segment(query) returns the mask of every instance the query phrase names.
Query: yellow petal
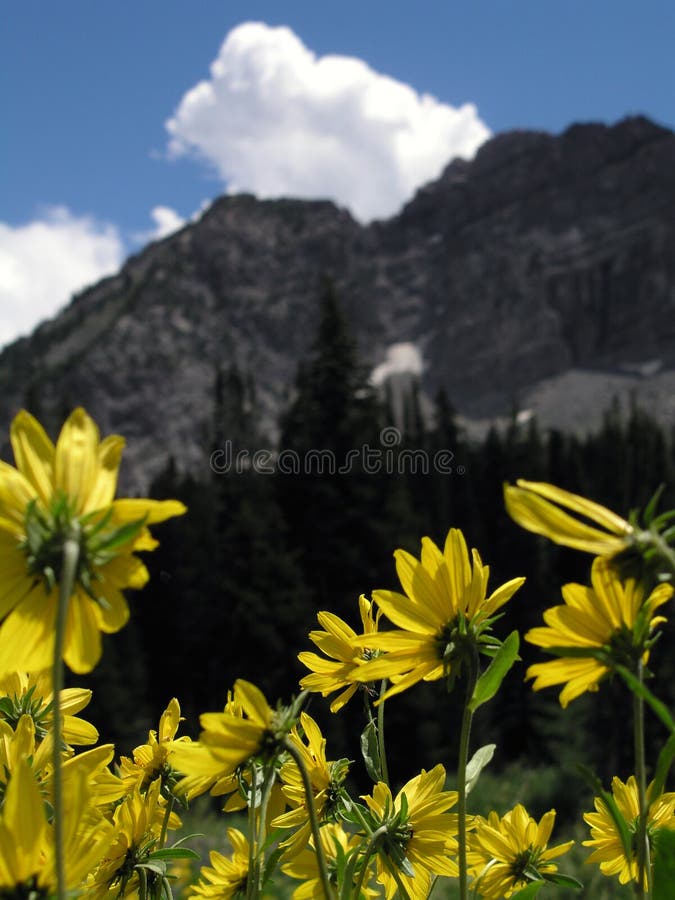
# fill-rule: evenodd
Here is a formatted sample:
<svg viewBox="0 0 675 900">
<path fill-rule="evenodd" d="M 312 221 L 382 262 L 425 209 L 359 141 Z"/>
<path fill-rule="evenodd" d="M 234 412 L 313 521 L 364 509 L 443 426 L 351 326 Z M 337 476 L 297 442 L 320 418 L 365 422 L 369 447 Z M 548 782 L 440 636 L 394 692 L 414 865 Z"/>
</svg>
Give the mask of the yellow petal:
<svg viewBox="0 0 675 900">
<path fill-rule="evenodd" d="M 56 592 L 46 595 L 42 586 L 37 584 L 15 607 L 9 614 L 0 627 L 0 673 L 16 670 L 30 672 L 43 670 L 53 664 L 54 633 L 57 602 Z"/>
<path fill-rule="evenodd" d="M 75 716 L 69 715 L 63 715 L 63 736 L 66 743 L 79 746 L 95 744 L 98 740 L 99 734 L 96 728 L 88 722 Z"/>
<path fill-rule="evenodd" d="M 626 522 L 626 529 L 619 535 L 603 531 L 578 520 L 536 493 L 522 488 L 505 485 L 504 492 L 506 509 L 511 517 L 525 529 L 541 535 L 559 544 L 598 555 L 611 555 L 619 552 L 627 546 L 632 529 Z M 532 483 L 518 481 L 519 485 Z"/>
<path fill-rule="evenodd" d="M 66 622 L 63 657 L 70 669 L 77 674 L 84 674 L 90 672 L 96 665 L 100 659 L 102 650 L 99 622 L 94 602 L 77 590 L 69 602 Z"/>
<path fill-rule="evenodd" d="M 31 876 L 37 874 L 41 867 L 41 860 L 46 823 L 40 791 L 32 771 L 26 760 L 20 760 L 8 784 L 2 812 L 3 823 L 11 833 L 14 841 L 13 853 L 16 861 L 14 875 L 18 882 L 28 881 Z"/>
<path fill-rule="evenodd" d="M 13 533 L 23 534 L 26 510 L 30 502 L 36 499 L 37 493 L 34 484 L 18 470 L 4 462 L 0 461 L 0 513 L 7 522 L 7 530 Z"/>
<path fill-rule="evenodd" d="M 60 490 L 73 502 L 76 513 L 80 514 L 85 510 L 89 496 L 94 491 L 98 469 L 98 456 L 99 434 L 97 426 L 82 408 L 77 408 L 70 415 L 62 427 L 56 446 L 54 461 L 54 483 L 56 490 Z"/>
<path fill-rule="evenodd" d="M 10 428 L 10 438 L 17 467 L 30 484 L 45 506 L 49 505 L 54 489 L 54 446 L 37 420 L 25 410 L 21 410 L 14 419 Z"/>
<path fill-rule="evenodd" d="M 446 622 L 451 620 L 450 616 L 445 620 L 440 620 L 428 609 L 421 605 L 413 603 L 408 597 L 397 592 L 384 590 L 374 590 L 373 599 L 386 617 L 399 628 L 410 631 L 434 636 Z"/>
<path fill-rule="evenodd" d="M 82 512 L 86 514 L 93 511 L 105 509 L 110 506 L 113 501 L 117 485 L 118 473 L 122 454 L 125 444 L 124 438 L 118 435 L 111 435 L 102 440 L 98 448 L 97 461 L 97 470 L 95 480 L 85 502 Z"/>
<path fill-rule="evenodd" d="M 88 705 L 92 696 L 92 692 L 90 689 L 78 688 L 66 688 L 60 692 L 59 699 L 59 705 L 62 712 L 69 715 L 74 716 Z"/>
<path fill-rule="evenodd" d="M 250 719 L 258 725 L 264 728 L 268 726 L 271 715 L 271 710 L 262 692 L 255 685 L 242 679 L 238 679 L 235 683 L 234 688 L 234 693 L 235 701 L 240 703 L 243 709 Z"/>
<path fill-rule="evenodd" d="M 530 491 L 584 516 L 600 525 L 615 535 L 622 536 L 632 533 L 633 527 L 624 519 L 605 507 L 584 497 L 567 491 L 546 483 L 528 481 L 520 479 L 516 482 L 519 488 Z"/>
<path fill-rule="evenodd" d="M 172 698 L 160 719 L 159 728 L 159 741 L 168 741 L 173 739 L 177 731 L 180 720 L 180 706 L 177 698 Z"/>
<path fill-rule="evenodd" d="M 405 550 L 398 550 L 394 553 L 398 577 L 405 593 L 410 600 L 420 611 L 420 616 L 432 624 L 451 616 L 450 605 L 450 598 L 442 593 L 439 586 L 422 563 Z M 425 555 L 428 561 L 430 555 L 427 543 L 425 551 Z"/>
<path fill-rule="evenodd" d="M 157 501 L 141 498 L 116 499 L 112 504 L 114 521 L 122 523 L 144 520 L 146 525 L 155 524 L 185 513 L 187 509 L 181 502 L 172 500 Z"/>
<path fill-rule="evenodd" d="M 101 593 L 108 606 L 96 605 L 87 597 L 83 594 L 83 602 L 89 602 L 92 606 L 98 628 L 105 633 L 116 633 L 128 622 L 130 614 L 127 602 L 124 596 L 121 592 L 106 585 L 102 588 Z"/>
</svg>

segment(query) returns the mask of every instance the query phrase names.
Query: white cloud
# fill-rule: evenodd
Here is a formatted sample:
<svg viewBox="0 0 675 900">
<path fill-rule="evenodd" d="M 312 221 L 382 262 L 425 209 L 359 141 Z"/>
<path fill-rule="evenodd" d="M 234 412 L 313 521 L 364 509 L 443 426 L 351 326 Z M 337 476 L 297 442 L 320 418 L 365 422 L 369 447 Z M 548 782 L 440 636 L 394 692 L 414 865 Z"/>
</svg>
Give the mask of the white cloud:
<svg viewBox="0 0 675 900">
<path fill-rule="evenodd" d="M 20 226 L 11 226 L 0 222 L 0 346 L 28 333 L 41 321 L 54 315 L 70 298 L 73 293 L 118 270 L 124 258 L 124 247 L 115 226 L 98 222 L 87 216 L 75 216 L 66 207 L 48 208 L 42 218 Z"/>
<path fill-rule="evenodd" d="M 317 58 L 289 28 L 247 22 L 230 31 L 210 69 L 210 78 L 188 90 L 166 127 L 170 134 L 169 153 L 174 156 L 194 155 L 212 164 L 231 192 L 250 191 L 262 197 L 291 196 L 310 198 L 328 197 L 348 207 L 363 221 L 394 214 L 420 184 L 438 176 L 444 165 L 455 156 L 471 157 L 490 133 L 470 103 L 456 109 L 376 71 L 359 59 L 333 55 Z"/>
</svg>

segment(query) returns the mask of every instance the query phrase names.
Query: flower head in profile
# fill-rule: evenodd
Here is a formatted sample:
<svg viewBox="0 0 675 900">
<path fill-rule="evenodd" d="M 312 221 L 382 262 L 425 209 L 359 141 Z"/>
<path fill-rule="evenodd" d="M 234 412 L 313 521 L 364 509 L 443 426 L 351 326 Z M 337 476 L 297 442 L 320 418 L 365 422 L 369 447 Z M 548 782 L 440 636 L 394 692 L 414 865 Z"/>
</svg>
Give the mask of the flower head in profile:
<svg viewBox="0 0 675 900">
<path fill-rule="evenodd" d="M 313 838 L 299 854 L 283 864 L 281 868 L 284 874 L 302 883 L 292 892 L 292 900 L 324 900 L 324 896 L 316 851 L 313 844 Z M 338 823 L 327 823 L 321 827 L 320 834 L 321 845 L 328 872 L 329 883 L 337 887 L 339 886 L 340 863 L 346 859 L 350 853 L 355 851 L 360 843 L 358 837 L 351 835 Z M 361 885 L 361 896 L 368 898 L 377 896 L 377 892 L 367 886 Z"/>
<path fill-rule="evenodd" d="M 382 612 L 398 629 L 367 636 L 361 643 L 386 652 L 356 669 L 354 677 L 361 681 L 389 678 L 394 685 L 383 695 L 383 699 L 402 691 L 422 680 L 430 681 L 458 674 L 465 658 L 483 651 L 492 652 L 500 645 L 489 631 L 495 615 L 523 583 L 525 578 L 512 579 L 487 596 L 489 568 L 483 565 L 477 550 L 473 549 L 470 557 L 463 534 L 457 529 L 450 529 L 442 552 L 429 538 L 423 538 L 420 560 L 400 548 L 395 553 L 396 569 L 405 594 L 384 590 L 373 591 L 373 598 Z"/>
<path fill-rule="evenodd" d="M 565 685 L 559 696 L 562 707 L 586 691 L 596 691 L 601 680 L 619 663 L 633 670 L 637 661 L 647 661 L 653 630 L 666 619 L 653 613 L 673 595 L 672 585 L 660 584 L 647 597 L 643 588 L 633 578 L 622 583 L 606 559 L 596 558 L 592 566 L 591 587 L 577 584 L 566 584 L 562 589 L 564 604 L 549 609 L 543 614 L 546 625 L 532 629 L 525 635 L 525 639 L 560 658 L 530 666 L 526 677 L 535 679 L 533 687 L 537 690 L 559 684 Z"/>
<path fill-rule="evenodd" d="M 497 813 L 491 812 L 487 819 L 479 816 L 474 819 L 474 829 L 468 836 L 469 851 L 467 855 L 470 871 L 474 878 L 472 886 L 484 900 L 498 900 L 510 897 L 516 890 L 526 887 L 528 883 L 557 871 L 557 864 L 551 862 L 569 850 L 575 841 L 571 841 L 548 848 L 555 818 L 555 810 L 549 810 L 538 823 L 530 816 L 522 805 L 518 805 L 500 818 Z"/>
<path fill-rule="evenodd" d="M 258 687 L 240 678 L 235 683 L 232 697 L 222 712 L 211 712 L 200 715 L 201 730 L 198 741 L 181 744 L 174 742 L 172 746 L 173 765 L 186 775 L 176 786 L 176 790 L 191 797 L 211 788 L 218 782 L 236 790 L 238 783 L 234 775 L 240 768 L 257 761 L 267 762 L 280 754 L 285 739 L 297 720 L 298 712 L 296 704 L 272 709 Z M 226 788 L 218 793 L 226 793 Z"/>
<path fill-rule="evenodd" d="M 629 548 L 634 542 L 635 529 L 629 522 L 598 503 L 549 484 L 518 479 L 516 486 L 505 484 L 504 489 L 505 506 L 510 516 L 525 529 L 548 538 L 556 543 L 599 556 L 611 557 Z"/>
<path fill-rule="evenodd" d="M 179 701 L 173 697 L 160 718 L 158 731 L 151 730 L 148 735 L 148 743 L 137 747 L 133 751 L 133 758 L 124 757 L 120 758 L 120 775 L 130 791 L 137 785 L 143 792 L 156 779 L 160 777 L 163 789 L 173 790 L 181 774 L 172 766 L 172 758 L 176 744 L 190 741 L 189 737 L 175 738 L 181 719 Z"/>
<path fill-rule="evenodd" d="M 310 652 L 301 652 L 297 658 L 312 672 L 301 679 L 300 686 L 303 690 L 320 693 L 325 697 L 336 691 L 341 691 L 330 703 L 331 712 L 337 712 L 353 697 L 359 687 L 365 687 L 355 679 L 355 671 L 370 658 L 371 652 L 367 647 L 360 646 L 357 642 L 358 637 L 355 631 L 339 617 L 331 612 L 318 612 L 317 619 L 323 630 L 310 631 L 309 638 L 325 656 Z M 373 604 L 362 594 L 359 599 L 359 608 L 362 626 L 362 637 L 377 633 L 379 614 L 374 614 Z"/>
<path fill-rule="evenodd" d="M 27 715 L 32 718 L 35 728 L 35 739 L 38 744 L 46 737 L 52 728 L 54 707 L 54 698 L 50 670 L 36 673 L 10 672 L 0 677 L 0 719 L 15 727 L 22 716 Z M 68 745 L 84 745 L 95 744 L 98 739 L 98 731 L 93 725 L 75 715 L 88 705 L 92 695 L 91 690 L 80 688 L 66 688 L 60 692 L 59 704 L 62 716 L 63 728 L 63 740 Z"/>
<path fill-rule="evenodd" d="M 142 794 L 137 787 L 116 807 L 113 816 L 114 838 L 108 850 L 89 880 L 86 896 L 102 900 L 113 890 L 113 896 L 134 896 L 139 887 L 139 870 L 151 860 L 153 851 L 159 848 L 160 837 L 166 817 L 166 803 L 160 795 L 161 783 L 159 778 Z M 168 818 L 168 828 L 180 827 L 180 821 L 173 815 Z M 146 869 L 143 873 L 150 883 L 158 877 L 157 873 Z"/>
<path fill-rule="evenodd" d="M 381 830 L 378 849 L 377 879 L 384 887 L 387 900 L 391 900 L 397 889 L 397 883 L 390 870 L 391 865 L 397 869 L 409 895 L 414 900 L 424 900 L 428 895 L 432 874 L 456 877 L 459 869 L 450 856 L 456 851 L 457 815 L 447 811 L 457 802 L 457 792 L 444 790 L 445 768 L 439 764 L 430 771 L 423 771 L 405 784 L 394 799 L 388 786 L 383 782 L 376 783 L 371 796 L 364 797 L 371 819 L 370 825 L 373 831 Z"/>
<path fill-rule="evenodd" d="M 609 877 L 617 875 L 621 884 L 639 880 L 636 840 L 639 817 L 639 801 L 636 777 L 631 775 L 625 783 L 615 776 L 612 781 L 612 794 L 618 810 L 626 825 L 631 839 L 630 858 L 626 852 L 616 822 L 603 799 L 599 797 L 594 799 L 595 812 L 584 814 L 584 819 L 590 827 L 591 839 L 583 841 L 583 845 L 595 848 L 585 862 L 599 864 L 600 872 Z M 651 802 L 647 811 L 647 834 L 651 848 L 650 856 L 654 856 L 654 838 L 659 829 L 675 829 L 675 793 L 663 793 Z M 647 872 L 644 877 L 647 887 Z"/>
<path fill-rule="evenodd" d="M 186 508 L 179 502 L 142 499 L 114 499 L 124 439 L 114 434 L 100 441 L 98 427 L 81 407 L 67 418 L 55 446 L 35 418 L 25 411 L 18 412 L 9 431 L 16 467 L 0 461 L 0 559 L 3 577 L 0 593 L 0 672 L 42 670 L 52 665 L 58 588 L 62 574 L 64 545 L 77 545 L 78 557 L 74 589 L 68 605 L 63 656 L 70 669 L 78 673 L 90 672 L 101 656 L 101 633 L 114 633 L 124 626 L 130 614 L 122 590 L 143 587 L 149 575 L 135 551 L 152 549 L 157 545 L 147 527 L 184 512 Z"/>
<path fill-rule="evenodd" d="M 249 874 L 249 843 L 246 837 L 238 830 L 234 828 L 228 828 L 227 833 L 233 852 L 229 857 L 215 851 L 210 852 L 211 867 L 203 866 L 200 872 L 199 882 L 188 890 L 187 896 L 210 898 L 214 900 L 228 900 L 233 897 L 242 897 L 246 895 L 247 882 Z"/>
<path fill-rule="evenodd" d="M 320 823 L 330 821 L 337 811 L 340 792 L 349 769 L 349 762 L 345 759 L 331 762 L 326 760 L 326 741 L 315 721 L 303 711 L 300 716 L 301 733 L 297 726 L 292 729 L 289 739 L 299 753 L 313 789 L 313 803 Z M 311 829 L 304 786 L 298 765 L 292 758 L 282 764 L 279 775 L 283 783 L 282 791 L 292 809 L 272 821 L 272 827 L 293 829 L 293 833 L 279 845 L 285 850 L 285 859 L 297 854 L 306 846 L 311 834 Z"/>
</svg>

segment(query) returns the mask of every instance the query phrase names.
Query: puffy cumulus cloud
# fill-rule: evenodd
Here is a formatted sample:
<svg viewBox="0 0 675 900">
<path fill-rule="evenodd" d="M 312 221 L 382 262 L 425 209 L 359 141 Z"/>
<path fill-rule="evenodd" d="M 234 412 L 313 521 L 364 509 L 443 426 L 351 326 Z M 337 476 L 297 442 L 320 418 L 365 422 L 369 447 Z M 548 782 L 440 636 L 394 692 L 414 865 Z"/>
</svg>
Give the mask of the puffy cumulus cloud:
<svg viewBox="0 0 675 900">
<path fill-rule="evenodd" d="M 348 207 L 361 220 L 387 216 L 397 211 L 419 185 L 439 175 L 444 165 L 454 156 L 471 157 L 490 133 L 471 103 L 456 109 L 376 71 L 359 59 L 333 55 L 317 58 L 289 28 L 247 22 L 230 31 L 210 69 L 210 77 L 187 92 L 166 126 L 170 134 L 169 151 L 172 156 L 193 155 L 212 164 L 231 192 L 250 191 L 262 197 L 289 196 L 332 199 Z"/>
<path fill-rule="evenodd" d="M 0 346 L 28 333 L 41 321 L 54 315 L 69 299 L 73 293 L 118 270 L 124 257 L 124 247 L 116 228 L 85 216 L 75 216 L 66 207 L 53 207 L 46 210 L 42 218 L 20 226 L 13 226 L 0 222 Z"/>
</svg>

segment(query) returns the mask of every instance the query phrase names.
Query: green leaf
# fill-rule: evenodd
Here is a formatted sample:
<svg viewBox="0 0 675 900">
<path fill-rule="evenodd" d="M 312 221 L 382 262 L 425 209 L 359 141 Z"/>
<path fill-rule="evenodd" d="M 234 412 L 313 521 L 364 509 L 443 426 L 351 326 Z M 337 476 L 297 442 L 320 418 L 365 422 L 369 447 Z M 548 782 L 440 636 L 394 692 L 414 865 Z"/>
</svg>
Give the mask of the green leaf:
<svg viewBox="0 0 675 900">
<path fill-rule="evenodd" d="M 633 693 L 645 700 L 645 701 L 665 726 L 671 733 L 675 733 L 675 723 L 668 709 L 629 669 L 622 665 L 616 665 L 615 670 L 621 676 Z"/>
<path fill-rule="evenodd" d="M 169 847 L 171 848 L 164 848 L 153 851 L 149 858 L 152 860 L 177 859 L 189 858 L 198 859 L 200 858 L 200 854 L 189 848 Z"/>
<path fill-rule="evenodd" d="M 542 879 L 541 881 L 532 882 L 528 886 L 514 894 L 512 894 L 510 900 L 530 900 L 537 895 L 540 889 L 544 886 L 545 883 Z"/>
<path fill-rule="evenodd" d="M 264 887 L 273 875 L 275 871 L 280 858 L 283 854 L 283 848 L 278 847 L 267 857 L 262 874 L 261 886 Z"/>
<path fill-rule="evenodd" d="M 612 794 L 604 789 L 600 780 L 589 768 L 580 764 L 577 767 L 580 773 L 593 790 L 602 800 L 614 823 L 621 841 L 625 859 L 631 859 L 633 855 L 632 842 L 632 838 L 628 825 L 615 800 Z"/>
<path fill-rule="evenodd" d="M 548 873 L 541 875 L 546 881 L 560 886 L 572 888 L 576 890 L 581 889 L 584 887 L 583 883 L 571 876 L 555 872 L 557 873 Z"/>
<path fill-rule="evenodd" d="M 144 517 L 125 524 L 112 531 L 95 544 L 95 551 L 99 551 L 110 552 L 118 549 L 139 534 L 145 522 L 147 517 Z"/>
<path fill-rule="evenodd" d="M 657 763 L 655 775 L 648 796 L 648 803 L 650 804 L 663 793 L 667 777 L 675 755 L 675 734 L 671 734 L 668 740 L 660 752 Z"/>
<path fill-rule="evenodd" d="M 376 722 L 370 721 L 362 733 L 360 740 L 362 755 L 368 774 L 375 783 L 383 780 L 382 775 Z"/>
<path fill-rule="evenodd" d="M 496 744 L 487 744 L 475 751 L 471 759 L 466 766 L 466 794 L 468 795 L 475 786 L 482 771 L 491 760 L 494 754 L 496 748 Z"/>
<path fill-rule="evenodd" d="M 162 877 L 166 874 L 166 866 L 160 861 L 156 864 L 149 861 L 138 863 L 133 867 L 136 869 L 141 869 L 150 871 Z"/>
<path fill-rule="evenodd" d="M 654 492 L 643 512 L 643 520 L 646 526 L 649 526 L 653 519 L 662 494 L 665 488 L 665 483 L 661 483 Z"/>
<path fill-rule="evenodd" d="M 653 900 L 672 900 L 673 892 L 673 885 L 675 885 L 675 831 L 663 828 L 656 831 L 653 835 L 655 848 L 653 872 L 654 876 L 653 883 Z"/>
<path fill-rule="evenodd" d="M 483 704 L 491 699 L 497 692 L 505 676 L 518 658 L 519 636 L 517 631 L 513 631 L 505 640 L 488 667 L 478 680 L 468 709 L 473 712 Z"/>
</svg>

